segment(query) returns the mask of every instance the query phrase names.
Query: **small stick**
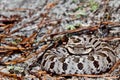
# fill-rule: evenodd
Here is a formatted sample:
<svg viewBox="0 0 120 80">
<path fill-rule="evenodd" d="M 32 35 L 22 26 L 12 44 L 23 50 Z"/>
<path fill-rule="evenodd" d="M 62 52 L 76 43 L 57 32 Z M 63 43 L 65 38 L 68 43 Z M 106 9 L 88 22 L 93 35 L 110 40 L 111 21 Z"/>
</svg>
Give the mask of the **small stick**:
<svg viewBox="0 0 120 80">
<path fill-rule="evenodd" d="M 22 77 L 20 77 L 15 74 L 10 74 L 2 72 L 0 72 L 0 75 L 10 77 L 15 78 L 13 79 L 23 80 Z"/>
<path fill-rule="evenodd" d="M 10 50 L 25 50 L 25 48 L 19 47 L 7 46 L 0 46 L 0 49 L 4 49 L 5 51 L 5 49 Z"/>
<path fill-rule="evenodd" d="M 120 64 L 120 60 L 118 60 L 114 65 L 109 72 L 109 74 L 113 72 Z"/>
<path fill-rule="evenodd" d="M 114 76 L 102 75 L 93 75 L 87 74 L 89 75 L 85 74 L 64 74 L 60 76 L 74 76 L 83 77 L 87 77 L 96 78 L 94 77 L 101 78 L 109 78 L 113 79 L 120 78 L 116 76 Z"/>
</svg>

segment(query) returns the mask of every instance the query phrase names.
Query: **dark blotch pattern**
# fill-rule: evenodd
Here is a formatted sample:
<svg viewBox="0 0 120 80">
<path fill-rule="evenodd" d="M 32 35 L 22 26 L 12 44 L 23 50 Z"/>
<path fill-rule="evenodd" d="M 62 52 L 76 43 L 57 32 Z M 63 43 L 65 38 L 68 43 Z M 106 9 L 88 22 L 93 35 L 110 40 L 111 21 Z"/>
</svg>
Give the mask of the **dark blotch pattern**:
<svg viewBox="0 0 120 80">
<path fill-rule="evenodd" d="M 86 38 L 82 38 L 85 40 L 86 42 Z"/>
<path fill-rule="evenodd" d="M 63 69 L 64 71 L 67 70 L 68 64 L 67 63 L 63 63 Z"/>
<path fill-rule="evenodd" d="M 96 48 L 102 44 L 100 43 L 96 45 L 95 48 Z"/>
<path fill-rule="evenodd" d="M 44 60 L 43 65 L 44 66 L 45 66 L 46 60 Z"/>
<path fill-rule="evenodd" d="M 97 41 L 99 40 L 95 40 L 93 43 L 93 46 Z"/>
<path fill-rule="evenodd" d="M 110 64 L 111 61 L 112 60 L 108 57 L 107 56 L 107 60 Z"/>
<path fill-rule="evenodd" d="M 96 59 L 93 63 L 96 69 L 97 67 L 98 69 L 99 65 L 98 61 L 96 61 Z"/>
<path fill-rule="evenodd" d="M 92 40 L 92 38 L 90 38 L 89 41 L 90 43 Z"/>
<path fill-rule="evenodd" d="M 78 63 L 77 67 L 78 65 L 78 69 L 82 70 L 83 68 L 83 64 L 82 63 Z"/>
<path fill-rule="evenodd" d="M 55 64 L 55 62 L 53 62 L 50 64 L 50 68 L 53 69 Z"/>
</svg>

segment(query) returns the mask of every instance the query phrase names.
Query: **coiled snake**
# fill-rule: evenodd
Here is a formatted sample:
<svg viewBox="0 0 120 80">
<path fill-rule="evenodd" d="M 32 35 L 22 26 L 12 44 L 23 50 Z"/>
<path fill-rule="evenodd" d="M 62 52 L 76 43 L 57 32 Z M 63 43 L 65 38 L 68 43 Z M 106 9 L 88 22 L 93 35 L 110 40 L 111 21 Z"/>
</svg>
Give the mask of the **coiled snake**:
<svg viewBox="0 0 120 80">
<path fill-rule="evenodd" d="M 82 36 L 84 37 L 75 36 L 71 36 L 73 37 L 70 37 L 66 45 L 62 45 L 55 48 L 53 48 L 49 50 L 47 50 L 43 56 L 41 64 L 41 68 L 44 70 L 57 74 L 99 74 L 108 71 L 114 64 L 116 62 L 115 53 L 106 42 L 101 41 L 99 38 L 91 37 Z"/>
</svg>

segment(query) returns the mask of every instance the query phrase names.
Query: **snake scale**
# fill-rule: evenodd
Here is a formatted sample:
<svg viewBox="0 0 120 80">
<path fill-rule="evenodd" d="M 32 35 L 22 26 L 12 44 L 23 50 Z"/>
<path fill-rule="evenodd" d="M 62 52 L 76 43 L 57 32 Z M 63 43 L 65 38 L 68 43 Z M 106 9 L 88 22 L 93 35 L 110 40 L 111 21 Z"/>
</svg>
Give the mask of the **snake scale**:
<svg viewBox="0 0 120 80">
<path fill-rule="evenodd" d="M 43 56 L 41 63 L 41 68 L 46 71 L 57 74 L 100 74 L 105 72 L 111 69 L 111 68 L 114 64 L 116 62 L 115 53 L 113 49 L 107 43 L 100 40 L 99 38 L 93 37 L 82 36 L 82 37 L 74 35 L 74 36 L 69 37 L 68 40 L 67 44 L 56 47 L 46 51 Z"/>
</svg>

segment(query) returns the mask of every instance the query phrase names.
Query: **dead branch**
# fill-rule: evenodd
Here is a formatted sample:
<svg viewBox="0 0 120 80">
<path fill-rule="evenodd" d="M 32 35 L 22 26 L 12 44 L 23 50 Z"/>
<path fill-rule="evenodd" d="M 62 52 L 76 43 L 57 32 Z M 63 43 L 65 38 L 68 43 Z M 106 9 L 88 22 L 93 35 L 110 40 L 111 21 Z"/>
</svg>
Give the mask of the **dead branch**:
<svg viewBox="0 0 120 80">
<path fill-rule="evenodd" d="M 24 59 L 21 55 L 21 57 L 11 61 L 7 62 L 3 63 L 7 65 L 10 64 L 15 64 L 23 62 L 33 57 L 38 56 L 36 55 L 42 52 L 47 49 L 49 45 L 48 44 L 43 46 L 42 46 L 40 50 L 36 51 L 36 52 L 31 54 L 25 58 Z"/>
</svg>

